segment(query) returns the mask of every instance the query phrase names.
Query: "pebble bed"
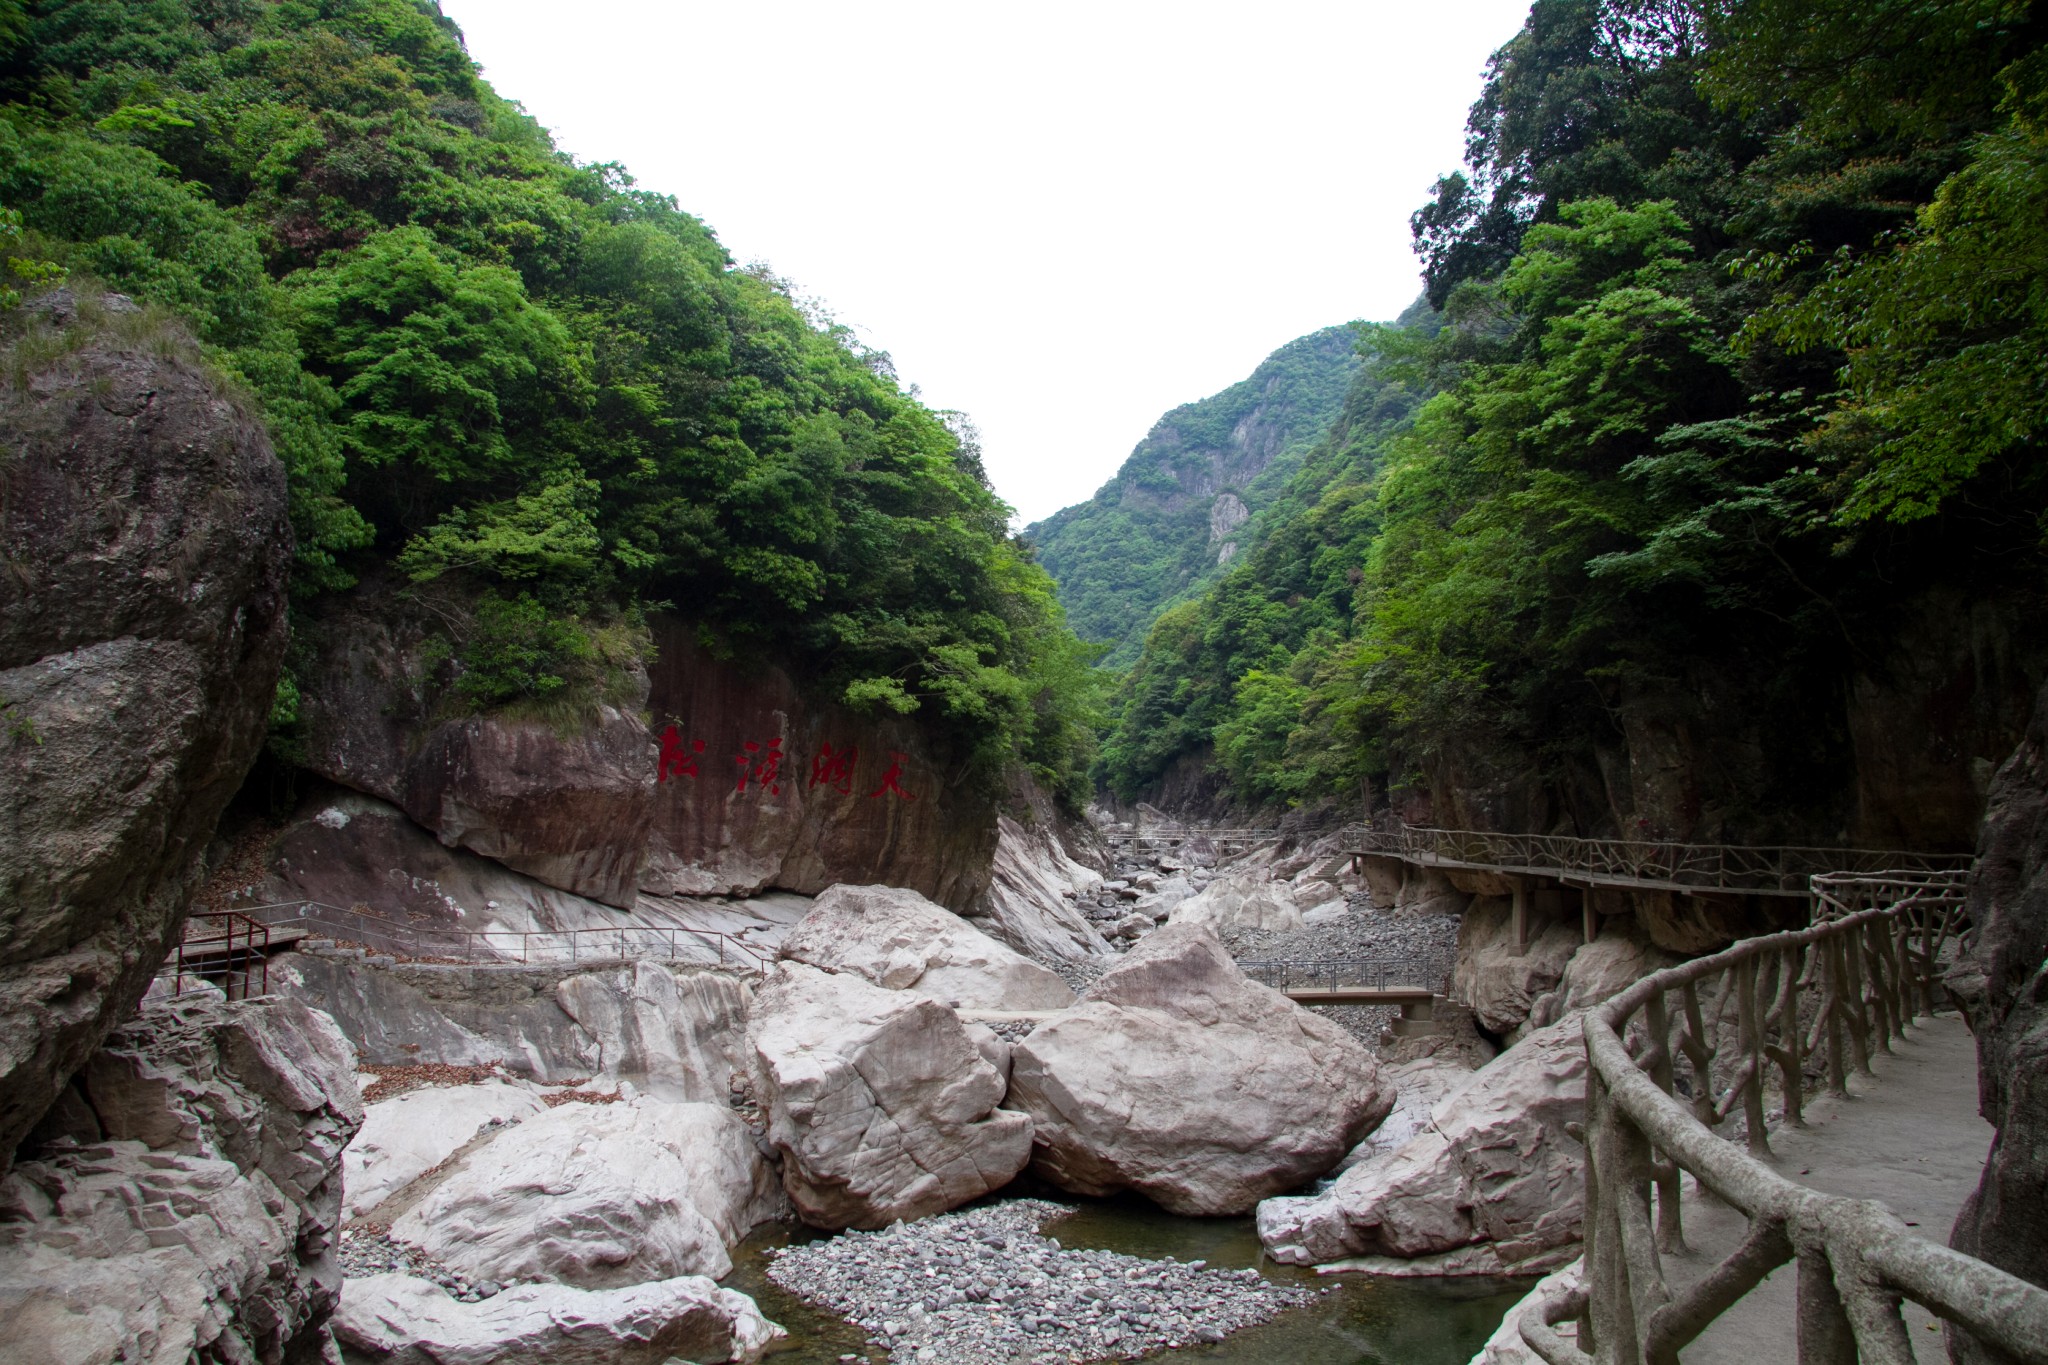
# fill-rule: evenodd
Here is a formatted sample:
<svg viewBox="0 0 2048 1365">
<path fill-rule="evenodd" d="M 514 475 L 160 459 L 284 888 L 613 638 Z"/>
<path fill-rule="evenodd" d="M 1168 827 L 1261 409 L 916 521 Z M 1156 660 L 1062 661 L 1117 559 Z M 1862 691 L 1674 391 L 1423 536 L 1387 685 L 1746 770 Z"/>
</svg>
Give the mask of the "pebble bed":
<svg viewBox="0 0 2048 1365">
<path fill-rule="evenodd" d="M 372 1225 L 361 1224 L 340 1232 L 339 1257 L 345 1277 L 354 1278 L 389 1272 L 402 1273 L 433 1281 L 459 1301 L 476 1302 L 493 1296 L 510 1286 L 493 1281 L 472 1282 L 422 1253 L 391 1238 L 386 1230 Z"/>
<path fill-rule="evenodd" d="M 1009 1365 L 1012 1361 L 1067 1362 L 1134 1359 L 1160 1349 L 1221 1341 L 1235 1330 L 1268 1321 L 1287 1309 L 1316 1300 L 1319 1292 L 1270 1284 L 1254 1270 L 1208 1270 L 1204 1261 L 1149 1260 L 1107 1251 L 1065 1249 L 1038 1229 L 1067 1210 L 1043 1200 L 1015 1200 L 780 1249 L 767 1273 L 778 1286 L 851 1321 L 898 1365 Z M 870 1361 L 868 1356 L 841 1355 L 849 1365 Z"/>
</svg>

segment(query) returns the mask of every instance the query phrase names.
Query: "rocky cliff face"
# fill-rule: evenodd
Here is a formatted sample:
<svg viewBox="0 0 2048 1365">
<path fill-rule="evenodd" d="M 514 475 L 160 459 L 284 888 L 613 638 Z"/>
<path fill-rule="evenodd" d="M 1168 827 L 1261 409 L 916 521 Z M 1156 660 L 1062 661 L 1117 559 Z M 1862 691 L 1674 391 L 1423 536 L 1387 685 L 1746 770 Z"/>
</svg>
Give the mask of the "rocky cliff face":
<svg viewBox="0 0 2048 1365">
<path fill-rule="evenodd" d="M 325 1322 L 338 1301 L 342 1278 L 334 1237 L 342 1215 L 341 1154 L 363 1119 L 349 1048 L 327 1017 L 295 1003 L 271 999 L 229 1005 L 215 997 L 190 995 L 150 1007 L 111 1036 L 38 1129 L 0 1191 L 0 1319 L 7 1323 L 9 1358 L 181 1365 L 190 1360 L 263 1363 L 316 1361 L 329 1351 Z"/>
<path fill-rule="evenodd" d="M 1965 1008 L 1977 1040 L 1981 1112 L 1998 1130 L 1978 1188 L 1965 1205 L 1953 1230 L 1952 1245 L 2036 1284 L 2048 1287 L 2048 691 L 2043 692 L 2024 740 L 1998 772 L 1992 787 L 1967 906 L 1975 931 L 1946 981 Z M 1989 1365 L 2004 1358 L 1951 1332 L 1951 1354 L 1964 1365 Z"/>
<path fill-rule="evenodd" d="M 314 660 L 305 679 L 309 766 L 324 777 L 390 802 L 447 846 L 467 848 L 551 886 L 626 909 L 642 896 L 748 895 L 770 887 L 810 894 L 842 881 L 907 886 L 955 908 L 972 904 L 986 891 L 996 834 L 994 806 L 965 792 L 915 724 L 898 717 L 875 718 L 808 700 L 782 670 L 714 658 L 682 622 L 654 621 L 655 659 L 626 705 L 596 705 L 572 727 L 500 715 L 453 717 L 440 714 L 428 647 L 432 621 L 389 591 L 371 584 L 329 610 L 313 628 Z"/>
<path fill-rule="evenodd" d="M 1813 693 L 1802 699 L 1766 694 L 1762 684 L 1775 670 L 1755 660 L 1733 659 L 1657 690 L 1637 690 L 1608 697 L 1603 719 L 1583 718 L 1581 752 L 1535 754 L 1506 736 L 1475 731 L 1452 737 L 1419 762 L 1425 781 L 1395 794 L 1395 810 L 1412 823 L 1471 828 L 1668 838 L 1700 842 L 1773 843 L 1963 851 L 1973 846 L 1992 770 L 2020 739 L 2035 689 L 2048 674 L 2048 651 L 2039 644 L 2042 605 L 2022 591 L 1973 595 L 1942 587 L 1926 592 L 1872 628 L 1835 680 L 1815 675 Z"/>
<path fill-rule="evenodd" d="M 27 313 L 38 361 L 0 368 L 0 553 L 8 570 L 0 576 L 0 1167 L 113 1025 L 131 1013 L 181 925 L 205 844 L 261 745 L 285 643 L 285 580 L 291 554 L 284 473 L 261 426 L 202 364 L 190 339 L 117 299 L 80 299 L 61 291 Z"/>
</svg>

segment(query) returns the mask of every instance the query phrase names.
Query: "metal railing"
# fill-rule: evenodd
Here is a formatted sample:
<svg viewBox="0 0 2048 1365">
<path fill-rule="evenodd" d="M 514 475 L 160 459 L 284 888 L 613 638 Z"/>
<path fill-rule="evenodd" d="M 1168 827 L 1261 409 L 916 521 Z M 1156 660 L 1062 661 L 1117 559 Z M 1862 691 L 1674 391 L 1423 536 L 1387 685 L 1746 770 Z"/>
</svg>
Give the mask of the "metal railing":
<svg viewBox="0 0 2048 1365">
<path fill-rule="evenodd" d="M 1208 828 L 1193 826 L 1153 826 L 1141 830 L 1109 832 L 1104 838 L 1112 847 L 1143 850 L 1168 850 L 1184 846 L 1209 844 L 1218 847 L 1245 847 L 1277 838 L 1280 831 L 1270 828 Z"/>
<path fill-rule="evenodd" d="M 1899 1306 L 1911 1299 L 2018 1361 L 2048 1365 L 2048 1291 L 1916 1234 L 1881 1204 L 1822 1194 L 1787 1180 L 1757 1158 L 1768 1153 L 1764 1089 L 1775 1069 L 1787 1122 L 1799 1127 L 1806 1059 L 1820 1053 L 1829 1090 L 1844 1093 L 1848 1068 L 1865 1071 L 1915 1014 L 1934 1012 L 1942 944 L 1956 923 L 1961 884 L 1925 885 L 1924 879 L 1830 876 L 1815 893 L 1840 906 L 1847 896 L 1897 894 L 1891 905 L 1850 911 L 1802 930 L 1765 936 L 1651 975 L 1584 1017 L 1588 1056 L 1584 1271 L 1581 1287 L 1554 1293 L 1521 1321 L 1521 1337 L 1549 1365 L 1664 1365 L 1777 1267 L 1797 1259 L 1795 1334 L 1800 1365 L 1909 1364 L 1914 1359 Z M 1681 1174 L 1747 1218 L 1748 1234 L 1735 1252 L 1692 1284 L 1673 1291 L 1659 1258 L 1682 1250 Z M 1747 1151 L 1712 1131 L 1740 1113 Z M 1576 1343 L 1554 1329 L 1576 1320 Z"/>
<path fill-rule="evenodd" d="M 1808 896 L 1812 880 L 1818 874 L 1844 876 L 1967 873 L 1971 855 L 1924 854 L 1906 851 L 1777 846 L 1708 845 L 1659 840 L 1601 839 L 1400 826 L 1382 830 L 1351 824 L 1340 835 L 1340 847 L 1349 854 L 1389 856 L 1420 864 L 1448 864 L 1515 872 L 1532 872 L 1581 882 Z"/>
<path fill-rule="evenodd" d="M 271 939 L 270 926 L 244 912 L 198 911 L 190 914 L 162 974 L 170 978 L 173 995 L 186 991 L 188 980 L 214 985 L 231 1001 L 267 994 L 267 970 Z"/>
<path fill-rule="evenodd" d="M 1345 988 L 1437 990 L 1427 979 L 1431 974 L 1410 961 L 1323 959 L 1319 960 L 1247 960 L 1238 964 L 1248 977 L 1276 990 Z M 1444 971 L 1434 973 L 1440 986 Z"/>
<path fill-rule="evenodd" d="M 416 960 L 465 963 L 488 962 L 540 964 L 635 960 L 685 961 L 766 972 L 773 966 L 774 952 L 722 931 L 682 926 L 639 925 L 562 930 L 475 930 L 415 926 L 382 915 L 313 901 L 299 901 L 252 908 L 239 913 L 259 919 L 273 930 L 295 928 L 319 932 L 397 957 Z"/>
</svg>

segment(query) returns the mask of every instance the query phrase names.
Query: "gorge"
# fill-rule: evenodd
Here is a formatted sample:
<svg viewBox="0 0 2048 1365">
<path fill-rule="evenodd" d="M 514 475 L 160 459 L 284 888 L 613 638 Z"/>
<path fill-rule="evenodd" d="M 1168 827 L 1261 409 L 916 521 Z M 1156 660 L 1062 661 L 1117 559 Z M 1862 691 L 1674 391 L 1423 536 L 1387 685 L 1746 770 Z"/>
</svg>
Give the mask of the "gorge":
<svg viewBox="0 0 2048 1365">
<path fill-rule="evenodd" d="M 1760 1358 L 1742 1341 L 1794 1341 L 1801 1360 L 2048 1360 L 2042 1026 L 2048 726 L 2042 464 L 2043 31 L 2028 5 L 1972 0 L 1860 8 L 1537 0 L 1487 68 L 1466 152 L 1412 219 L 1423 293 L 1396 321 L 1328 326 L 1279 347 L 1244 381 L 1166 413 L 1097 495 L 1016 533 L 965 419 L 930 406 L 881 353 L 615 164 L 581 162 L 489 83 L 434 0 L 0 1 L 0 1173 L 0 1360 L 235 1364 L 808 1361 L 974 1365 L 1124 1359 L 1466 1362 Z M 1920 1085 L 1974 1057 L 1980 1118 L 1950 1114 L 1937 1179 L 1894 1152 L 1910 1223 L 1771 1153 L 1841 1150 L 1870 1084 Z"/>
</svg>

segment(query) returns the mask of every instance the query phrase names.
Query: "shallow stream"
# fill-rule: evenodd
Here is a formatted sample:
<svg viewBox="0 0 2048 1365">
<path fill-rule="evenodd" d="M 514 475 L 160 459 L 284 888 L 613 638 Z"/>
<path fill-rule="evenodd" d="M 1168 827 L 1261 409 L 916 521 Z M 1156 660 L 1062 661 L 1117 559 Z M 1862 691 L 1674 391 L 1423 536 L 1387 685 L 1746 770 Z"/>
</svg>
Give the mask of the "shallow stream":
<svg viewBox="0 0 2048 1365">
<path fill-rule="evenodd" d="M 1250 1218 L 1195 1219 L 1169 1215 L 1139 1198 L 1087 1201 L 1035 1191 L 1032 1195 L 1072 1206 L 1073 1213 L 1045 1224 L 1043 1232 L 1068 1248 L 1108 1250 L 1146 1258 L 1204 1259 L 1217 1268 L 1255 1267 L 1276 1282 L 1337 1291 L 1264 1325 L 1239 1332 L 1222 1343 L 1157 1352 L 1145 1359 L 1201 1361 L 1215 1365 L 1465 1365 L 1533 1281 L 1496 1279 L 1394 1280 L 1351 1275 L 1326 1276 L 1265 1261 Z M 834 1365 L 842 1354 L 862 1355 L 879 1364 L 887 1354 L 867 1344 L 865 1333 L 829 1313 L 809 1306 L 768 1280 L 768 1249 L 825 1235 L 801 1228 L 778 1225 L 762 1229 L 734 1252 L 735 1270 L 722 1284 L 752 1295 L 764 1313 L 791 1331 L 786 1349 L 769 1357 L 775 1365 Z"/>
</svg>

